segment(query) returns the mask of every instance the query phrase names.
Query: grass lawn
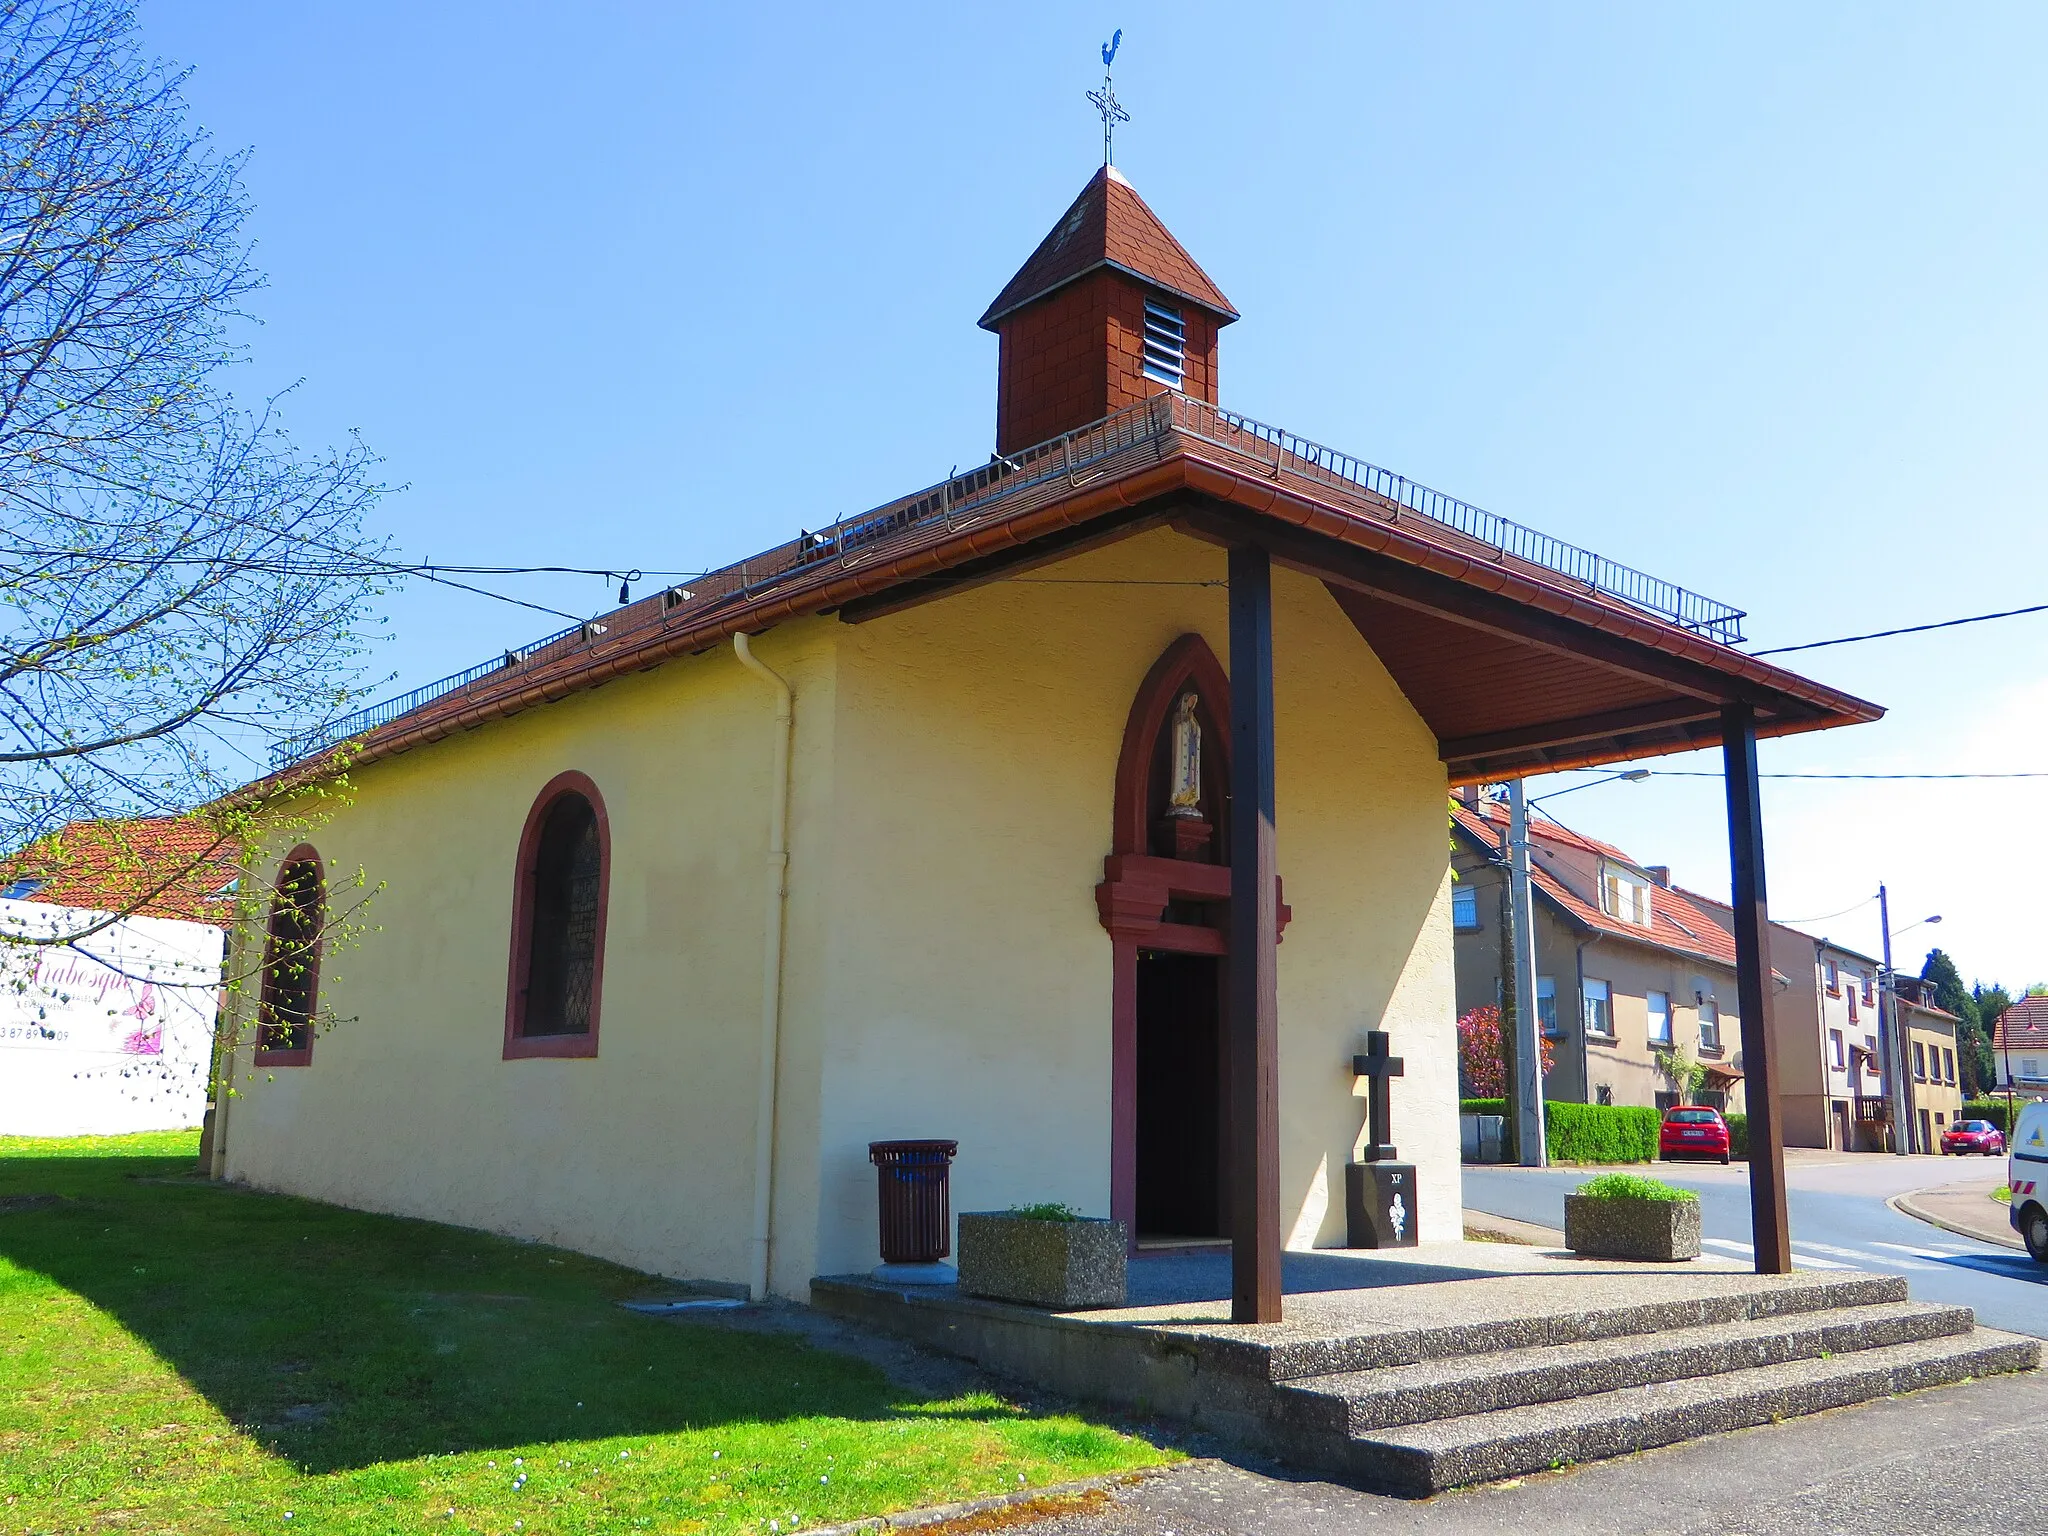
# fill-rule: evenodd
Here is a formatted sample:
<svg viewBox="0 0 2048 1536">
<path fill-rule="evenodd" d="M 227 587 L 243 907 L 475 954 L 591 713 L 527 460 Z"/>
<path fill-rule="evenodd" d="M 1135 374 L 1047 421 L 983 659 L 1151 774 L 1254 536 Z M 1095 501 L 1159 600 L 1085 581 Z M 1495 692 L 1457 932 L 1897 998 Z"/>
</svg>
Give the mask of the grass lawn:
<svg viewBox="0 0 2048 1536">
<path fill-rule="evenodd" d="M 1076 1416 L 1032 1414 L 989 1395 L 917 1402 L 868 1365 L 784 1337 L 648 1318 L 617 1308 L 617 1299 L 659 1290 L 648 1277 L 579 1255 L 452 1228 L 212 1186 L 190 1176 L 197 1133 L 0 1144 L 0 1532 L 630 1532 L 783 1532 L 885 1511 L 1154 1464 L 1173 1454 Z"/>
</svg>

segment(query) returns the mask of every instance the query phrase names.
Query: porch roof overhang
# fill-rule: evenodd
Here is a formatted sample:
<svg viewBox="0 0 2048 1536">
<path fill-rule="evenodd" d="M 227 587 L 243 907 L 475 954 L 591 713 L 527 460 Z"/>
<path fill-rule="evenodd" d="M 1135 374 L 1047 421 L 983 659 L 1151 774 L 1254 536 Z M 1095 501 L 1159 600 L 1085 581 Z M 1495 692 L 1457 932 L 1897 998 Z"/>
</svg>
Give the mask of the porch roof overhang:
<svg viewBox="0 0 2048 1536">
<path fill-rule="evenodd" d="M 1689 625 L 1618 597 L 1601 585 L 1474 535 L 1414 505 L 1343 469 L 1371 469 L 1231 415 L 1182 395 L 1160 395 L 1087 428 L 873 510 L 691 583 L 688 594 L 659 594 L 437 686 L 427 697 L 349 734 L 351 765 L 394 754 L 796 617 L 831 613 L 861 623 L 1163 524 L 1217 544 L 1259 543 L 1280 564 L 1321 580 L 1435 734 L 1452 783 L 1472 783 L 1713 746 L 1721 741 L 1721 709 L 1740 703 L 1755 709 L 1759 735 L 1778 735 L 1877 720 L 1879 707 L 1749 655 L 1704 633 L 1737 614 L 1631 572 L 1624 574 L 1710 610 L 1709 619 Z M 333 730 L 285 759 L 305 772 L 335 752 Z"/>
</svg>

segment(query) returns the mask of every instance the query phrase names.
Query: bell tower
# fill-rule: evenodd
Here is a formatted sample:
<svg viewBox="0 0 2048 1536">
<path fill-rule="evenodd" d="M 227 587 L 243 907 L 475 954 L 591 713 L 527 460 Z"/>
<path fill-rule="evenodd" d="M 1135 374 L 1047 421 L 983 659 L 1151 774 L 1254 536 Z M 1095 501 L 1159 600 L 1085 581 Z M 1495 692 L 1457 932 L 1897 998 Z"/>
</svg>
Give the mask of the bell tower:
<svg viewBox="0 0 2048 1536">
<path fill-rule="evenodd" d="M 1104 165 L 977 322 L 1000 337 L 996 451 L 1007 454 L 1092 423 L 1149 395 L 1171 388 L 1213 404 L 1217 401 L 1217 337 L 1221 328 L 1239 317 L 1227 300 L 1115 167 Z"/>
</svg>

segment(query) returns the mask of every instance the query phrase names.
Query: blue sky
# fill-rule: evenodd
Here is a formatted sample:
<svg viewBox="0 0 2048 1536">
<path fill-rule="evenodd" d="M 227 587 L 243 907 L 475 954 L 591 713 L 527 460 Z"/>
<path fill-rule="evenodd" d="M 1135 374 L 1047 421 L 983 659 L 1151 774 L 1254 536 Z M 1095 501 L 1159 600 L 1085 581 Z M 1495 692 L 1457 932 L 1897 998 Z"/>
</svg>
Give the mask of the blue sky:
<svg viewBox="0 0 2048 1536">
<path fill-rule="evenodd" d="M 2036 6 L 1320 6 L 746 7 L 212 0 L 144 3 L 149 44 L 193 70 L 188 100 L 223 148 L 249 147 L 257 258 L 272 278 L 239 387 L 251 398 L 301 379 L 288 419 L 312 443 L 359 428 L 400 484 L 381 521 L 414 559 L 692 570 L 719 564 L 933 480 L 992 446 L 995 342 L 972 323 L 1098 163 L 1097 45 L 1121 26 L 1119 165 L 1245 315 L 1222 339 L 1223 402 L 1746 609 L 1756 645 L 1784 644 L 2048 599 L 2047 205 L 2041 196 L 2048 14 Z M 2048 922 L 2028 851 L 2048 800 L 2038 785 L 1768 784 L 1772 908 L 1790 919 L 1838 913 L 1889 881 L 1897 927 L 1935 910 L 1965 973 L 2017 983 L 2048 977 Z M 1804 656 L 1806 670 L 1891 707 L 1883 724 L 1765 745 L 1766 772 L 2048 771 L 2048 615 Z M 1657 777 L 1556 801 L 1557 815 L 1712 893 L 1727 882 L 1718 782 Z M 381 665 L 411 687 L 556 626 L 548 617 L 421 584 L 393 599 Z M 616 595 L 591 578 L 504 582 L 517 595 L 580 614 Z M 1877 944 L 1874 905 L 1814 925 L 1846 944 Z"/>
</svg>

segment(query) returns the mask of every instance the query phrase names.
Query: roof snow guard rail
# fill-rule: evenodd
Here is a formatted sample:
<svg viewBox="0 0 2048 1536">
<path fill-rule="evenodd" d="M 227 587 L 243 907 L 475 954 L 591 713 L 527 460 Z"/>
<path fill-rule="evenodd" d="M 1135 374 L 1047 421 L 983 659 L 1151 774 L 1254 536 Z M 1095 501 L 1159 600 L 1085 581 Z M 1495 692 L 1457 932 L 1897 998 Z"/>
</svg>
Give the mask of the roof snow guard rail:
<svg viewBox="0 0 2048 1536">
<path fill-rule="evenodd" d="M 1344 488 L 1359 487 L 1499 551 L 1577 581 L 1593 592 L 1618 600 L 1726 645 L 1741 644 L 1745 612 L 1484 510 L 1350 455 L 1241 415 L 1187 399 L 1185 433 L 1242 452 L 1246 436 L 1272 450 L 1276 467 Z"/>
<path fill-rule="evenodd" d="M 1744 612 L 1471 505 L 1348 454 L 1170 390 L 1124 408 L 1095 423 L 949 477 L 937 484 L 815 531 L 805 529 L 796 541 L 691 583 L 697 595 L 713 604 L 744 599 L 827 562 L 850 568 L 901 535 L 975 523 L 1009 497 L 1062 477 L 1076 487 L 1097 476 L 1101 462 L 1147 444 L 1163 445 L 1177 435 L 1256 459 L 1275 477 L 1294 474 L 1363 501 L 1366 515 L 1386 516 L 1385 504 L 1425 518 L 1501 556 L 1513 557 L 1723 644 L 1741 643 Z M 373 730 L 407 713 L 513 666 L 546 660 L 606 632 L 596 621 L 566 628 L 503 656 L 282 741 L 271 750 L 277 768 Z"/>
</svg>

